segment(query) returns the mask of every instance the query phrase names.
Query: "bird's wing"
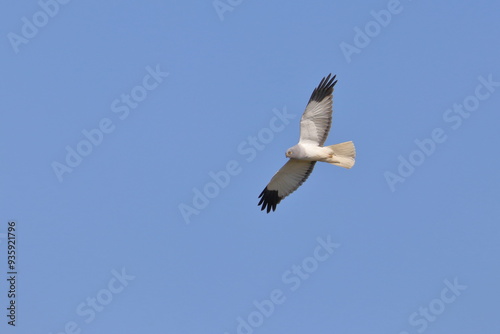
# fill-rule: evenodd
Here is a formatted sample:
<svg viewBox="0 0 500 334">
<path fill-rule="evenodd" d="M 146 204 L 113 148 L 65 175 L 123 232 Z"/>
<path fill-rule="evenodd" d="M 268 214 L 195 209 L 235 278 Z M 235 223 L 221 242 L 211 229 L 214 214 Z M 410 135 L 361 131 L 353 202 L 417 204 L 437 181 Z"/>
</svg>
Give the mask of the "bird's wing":
<svg viewBox="0 0 500 334">
<path fill-rule="evenodd" d="M 332 120 L 333 88 L 337 81 L 335 80 L 336 76 L 331 77 L 331 73 L 328 76 L 323 78 L 317 88 L 315 88 L 306 107 L 301 119 L 300 126 L 300 138 L 299 143 L 311 143 L 317 145 L 322 146 L 326 140 L 330 129 Z"/>
<path fill-rule="evenodd" d="M 306 161 L 294 159 L 292 158 L 276 173 L 266 187 L 259 196 L 260 200 L 258 205 L 262 205 L 261 211 L 267 209 L 267 214 L 272 210 L 274 211 L 281 200 L 296 190 L 303 183 L 304 183 L 314 168 L 316 161 Z"/>
</svg>

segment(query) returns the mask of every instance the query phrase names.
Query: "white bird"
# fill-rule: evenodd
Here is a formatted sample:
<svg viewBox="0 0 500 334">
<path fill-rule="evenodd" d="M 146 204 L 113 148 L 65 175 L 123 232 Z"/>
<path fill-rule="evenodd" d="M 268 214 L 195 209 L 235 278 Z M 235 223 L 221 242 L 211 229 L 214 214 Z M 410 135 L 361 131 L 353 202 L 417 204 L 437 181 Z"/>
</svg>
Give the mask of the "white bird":
<svg viewBox="0 0 500 334">
<path fill-rule="evenodd" d="M 318 86 L 313 92 L 300 121 L 300 136 L 298 144 L 286 150 L 286 156 L 289 160 L 274 176 L 259 196 L 260 200 L 258 204 L 262 206 L 261 211 L 267 209 L 267 213 L 274 211 L 281 200 L 293 192 L 304 183 L 312 171 L 317 161 L 325 162 L 350 169 L 355 164 L 355 148 L 352 141 L 329 146 L 323 146 L 330 130 L 332 118 L 332 103 L 334 86 L 338 82 L 330 74 L 323 78 Z"/>
</svg>

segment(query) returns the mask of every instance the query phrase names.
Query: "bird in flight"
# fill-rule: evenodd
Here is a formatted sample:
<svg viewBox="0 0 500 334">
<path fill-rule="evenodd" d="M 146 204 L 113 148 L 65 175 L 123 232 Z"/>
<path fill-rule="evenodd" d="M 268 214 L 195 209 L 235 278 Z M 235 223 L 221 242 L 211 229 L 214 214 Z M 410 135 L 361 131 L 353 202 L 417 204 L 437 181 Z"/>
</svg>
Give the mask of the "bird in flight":
<svg viewBox="0 0 500 334">
<path fill-rule="evenodd" d="M 300 136 L 298 144 L 286 150 L 286 156 L 289 160 L 273 177 L 259 196 L 260 200 L 258 204 L 262 211 L 275 211 L 277 204 L 303 184 L 311 173 L 317 161 L 325 162 L 349 169 L 355 164 L 355 148 L 352 141 L 323 147 L 331 126 L 332 116 L 333 90 L 337 81 L 330 74 L 323 78 L 318 86 L 313 92 L 300 121 Z"/>
</svg>

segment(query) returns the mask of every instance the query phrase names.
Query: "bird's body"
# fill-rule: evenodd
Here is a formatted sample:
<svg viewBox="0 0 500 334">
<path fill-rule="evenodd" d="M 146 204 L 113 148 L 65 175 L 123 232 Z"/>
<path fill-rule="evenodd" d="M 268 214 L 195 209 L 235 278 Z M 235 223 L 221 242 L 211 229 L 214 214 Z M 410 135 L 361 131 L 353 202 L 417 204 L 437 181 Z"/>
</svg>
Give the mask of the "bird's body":
<svg viewBox="0 0 500 334">
<path fill-rule="evenodd" d="M 333 153 L 332 149 L 328 147 L 323 147 L 316 145 L 308 143 L 303 144 L 299 143 L 288 150 L 286 156 L 288 158 L 292 158 L 300 160 L 311 161 L 326 161 L 326 157 L 332 157 Z"/>
<path fill-rule="evenodd" d="M 351 168 L 355 162 L 355 147 L 351 141 L 329 146 L 323 146 L 331 127 L 333 90 L 336 83 L 334 76 L 329 75 L 323 78 L 317 88 L 315 88 L 300 122 L 300 136 L 299 143 L 287 150 L 286 155 L 289 160 L 274 176 L 259 196 L 260 200 L 258 205 L 262 205 L 261 210 L 274 211 L 281 200 L 297 189 L 308 177 L 312 171 L 317 161 L 325 162 L 347 168 Z"/>
</svg>

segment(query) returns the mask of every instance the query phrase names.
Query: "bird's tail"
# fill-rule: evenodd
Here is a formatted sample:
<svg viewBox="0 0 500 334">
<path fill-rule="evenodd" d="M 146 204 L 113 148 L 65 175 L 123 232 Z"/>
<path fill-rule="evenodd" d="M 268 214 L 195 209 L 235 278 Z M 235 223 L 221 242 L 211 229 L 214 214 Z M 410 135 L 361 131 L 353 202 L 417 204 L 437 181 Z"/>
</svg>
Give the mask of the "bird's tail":
<svg viewBox="0 0 500 334">
<path fill-rule="evenodd" d="M 333 151 L 332 157 L 327 159 L 326 162 L 349 169 L 355 164 L 355 158 L 356 154 L 355 147 L 352 141 L 341 143 L 336 145 L 326 146 Z"/>
</svg>

